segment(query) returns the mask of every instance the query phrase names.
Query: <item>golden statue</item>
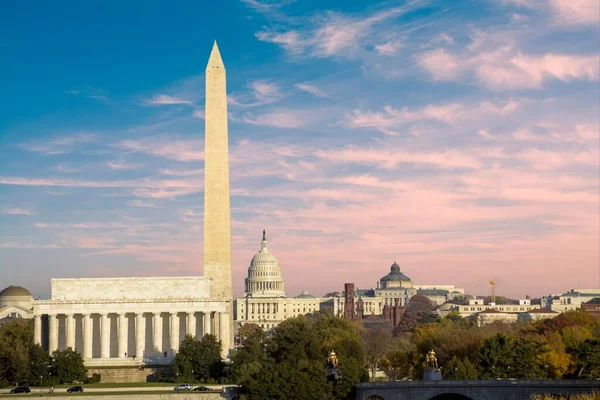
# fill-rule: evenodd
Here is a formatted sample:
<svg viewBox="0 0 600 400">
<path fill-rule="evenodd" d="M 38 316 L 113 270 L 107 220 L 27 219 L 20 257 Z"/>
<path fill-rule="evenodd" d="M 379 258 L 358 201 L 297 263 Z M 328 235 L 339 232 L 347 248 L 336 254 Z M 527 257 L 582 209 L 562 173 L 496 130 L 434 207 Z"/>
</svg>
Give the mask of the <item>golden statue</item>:
<svg viewBox="0 0 600 400">
<path fill-rule="evenodd" d="M 430 368 L 434 368 L 437 369 L 438 367 L 436 355 L 435 351 L 432 349 L 427 353 L 426 358 L 426 366 Z"/>
<path fill-rule="evenodd" d="M 329 355 L 328 360 L 328 364 L 329 368 L 331 368 L 336 369 L 338 366 L 338 360 L 335 352 L 332 350 Z"/>
</svg>

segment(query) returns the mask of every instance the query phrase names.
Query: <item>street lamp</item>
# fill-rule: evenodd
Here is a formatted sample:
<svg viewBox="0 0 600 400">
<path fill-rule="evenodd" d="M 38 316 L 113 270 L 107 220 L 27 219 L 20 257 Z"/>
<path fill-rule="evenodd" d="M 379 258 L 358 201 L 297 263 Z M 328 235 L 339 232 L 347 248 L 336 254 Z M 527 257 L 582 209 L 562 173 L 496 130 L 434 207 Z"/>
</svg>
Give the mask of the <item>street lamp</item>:
<svg viewBox="0 0 600 400">
<path fill-rule="evenodd" d="M 40 397 L 43 396 L 43 377 L 44 376 L 40 375 Z"/>
<path fill-rule="evenodd" d="M 194 369 L 192 369 L 192 386 L 194 383 Z"/>
</svg>

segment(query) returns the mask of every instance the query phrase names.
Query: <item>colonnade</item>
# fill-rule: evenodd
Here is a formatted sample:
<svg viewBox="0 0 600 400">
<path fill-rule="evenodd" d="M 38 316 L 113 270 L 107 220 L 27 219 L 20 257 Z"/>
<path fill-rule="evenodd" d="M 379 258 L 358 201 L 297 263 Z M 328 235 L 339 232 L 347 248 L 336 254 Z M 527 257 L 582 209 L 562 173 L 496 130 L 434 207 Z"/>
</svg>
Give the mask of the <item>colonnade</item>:
<svg viewBox="0 0 600 400">
<path fill-rule="evenodd" d="M 94 325 L 99 323 L 99 330 L 100 358 L 111 358 L 111 319 L 108 314 L 116 316 L 117 326 L 117 338 L 118 358 L 126 358 L 129 346 L 129 320 L 133 318 L 134 337 L 135 345 L 135 353 L 131 356 L 144 357 L 146 346 L 147 320 L 151 322 L 151 335 L 152 347 L 162 353 L 166 346 L 163 342 L 166 335 L 163 335 L 163 314 L 168 314 L 168 327 L 169 351 L 178 352 L 181 336 L 180 332 L 181 318 L 185 318 L 185 334 L 196 335 L 198 325 L 202 330 L 202 335 L 213 333 L 224 342 L 224 346 L 228 345 L 229 329 L 229 313 L 189 311 L 189 312 L 151 312 L 145 313 L 141 312 L 129 313 L 120 312 L 90 313 L 48 313 L 48 351 L 51 353 L 59 348 L 59 314 L 65 319 L 64 327 L 66 347 L 75 348 L 77 338 L 76 319 L 81 319 L 80 338 L 83 348 L 82 355 L 84 359 L 93 358 Z M 34 315 L 34 339 L 36 343 L 42 344 L 42 315 Z M 91 314 L 96 315 L 94 319 Z"/>
<path fill-rule="evenodd" d="M 246 282 L 246 286 L 245 290 L 246 292 L 266 290 L 276 290 L 280 291 L 283 290 L 283 282 L 273 281 L 259 282 L 250 281 L 252 282 Z"/>
</svg>

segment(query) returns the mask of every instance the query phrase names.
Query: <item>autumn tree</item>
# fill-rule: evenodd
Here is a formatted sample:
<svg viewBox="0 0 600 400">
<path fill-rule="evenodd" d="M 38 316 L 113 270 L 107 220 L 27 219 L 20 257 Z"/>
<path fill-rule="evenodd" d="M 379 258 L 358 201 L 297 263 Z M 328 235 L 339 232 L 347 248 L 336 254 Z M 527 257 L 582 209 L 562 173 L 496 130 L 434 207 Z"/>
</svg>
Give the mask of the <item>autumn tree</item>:
<svg viewBox="0 0 600 400">
<path fill-rule="evenodd" d="M 376 328 L 363 331 L 362 336 L 365 354 L 365 360 L 371 371 L 371 380 L 375 382 L 376 372 L 378 365 L 388 350 L 391 343 L 391 334 L 389 329 L 381 328 Z"/>
<path fill-rule="evenodd" d="M 412 352 L 415 350 L 413 344 L 409 341 L 402 338 L 394 339 L 380 364 L 381 365 L 387 377 L 391 380 L 399 380 L 410 375 L 412 368 Z"/>
</svg>

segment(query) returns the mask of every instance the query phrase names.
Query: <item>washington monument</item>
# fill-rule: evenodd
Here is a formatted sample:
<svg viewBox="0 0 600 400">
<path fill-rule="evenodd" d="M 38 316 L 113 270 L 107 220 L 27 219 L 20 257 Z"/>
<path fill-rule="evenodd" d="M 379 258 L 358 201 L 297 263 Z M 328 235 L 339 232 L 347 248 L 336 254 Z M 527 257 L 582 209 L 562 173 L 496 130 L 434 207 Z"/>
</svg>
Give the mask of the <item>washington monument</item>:
<svg viewBox="0 0 600 400">
<path fill-rule="evenodd" d="M 231 252 L 230 194 L 229 183 L 228 132 L 226 82 L 226 71 L 216 42 L 215 40 L 206 69 L 205 140 L 204 228 L 204 275 L 212 279 L 211 286 L 211 298 L 232 301 Z"/>
</svg>

